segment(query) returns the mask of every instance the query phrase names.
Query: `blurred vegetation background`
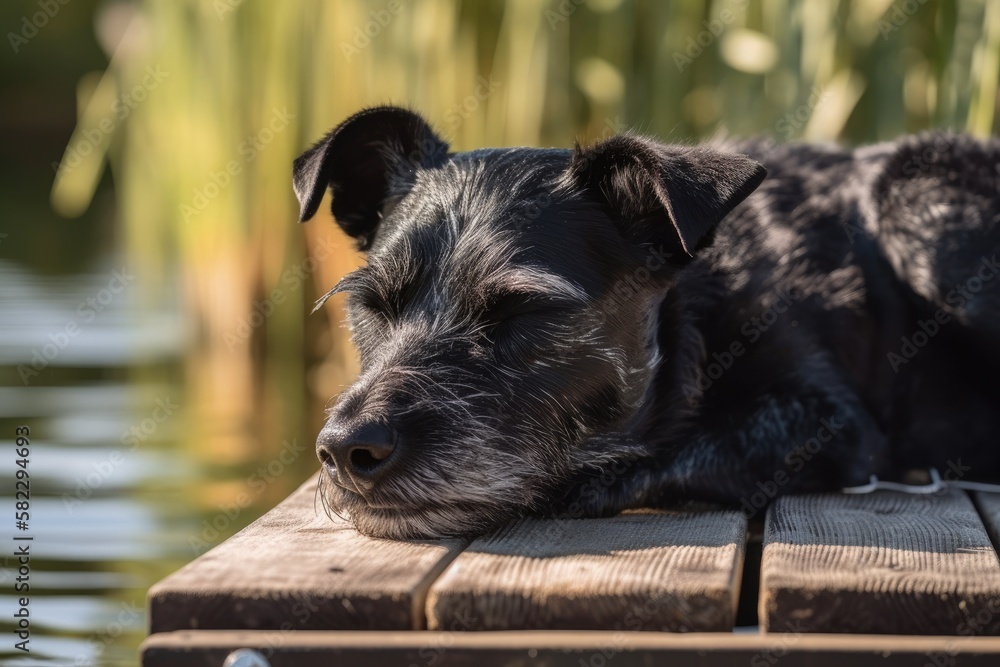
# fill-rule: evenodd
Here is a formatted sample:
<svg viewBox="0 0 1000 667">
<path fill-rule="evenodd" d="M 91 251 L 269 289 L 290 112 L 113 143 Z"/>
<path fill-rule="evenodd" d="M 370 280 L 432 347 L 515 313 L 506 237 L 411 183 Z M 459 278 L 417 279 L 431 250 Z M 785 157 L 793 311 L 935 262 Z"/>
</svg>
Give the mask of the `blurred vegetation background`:
<svg viewBox="0 0 1000 667">
<path fill-rule="evenodd" d="M 674 0 L 519 0 L 489 2 L 453 0 L 283 0 L 148 0 L 101 4 L 93 14 L 96 35 L 109 60 L 105 71 L 86 72 L 76 86 L 78 120 L 51 189 L 52 207 L 64 216 L 78 216 L 90 206 L 106 166 L 111 170 L 123 243 L 152 298 L 169 275 L 181 280 L 184 310 L 189 316 L 189 405 L 198 406 L 190 436 L 221 457 L 244 457 L 248 434 L 272 443 L 275 436 L 315 430 L 321 413 L 313 408 L 349 381 L 357 366 L 340 324 L 340 300 L 331 300 L 323 318 L 305 318 L 311 300 L 360 260 L 326 218 L 297 227 L 288 171 L 293 158 L 331 126 L 365 105 L 394 101 L 422 111 L 459 150 L 488 145 L 567 145 L 629 128 L 675 141 L 691 141 L 723 134 L 768 134 L 779 138 L 869 142 L 932 127 L 953 127 L 985 136 L 995 132 L 1000 45 L 1000 3 L 983 0 L 814 0 Z M 288 278 L 290 268 L 304 274 L 298 284 Z M 326 259 L 315 266 L 305 258 L 318 255 Z"/>
</svg>

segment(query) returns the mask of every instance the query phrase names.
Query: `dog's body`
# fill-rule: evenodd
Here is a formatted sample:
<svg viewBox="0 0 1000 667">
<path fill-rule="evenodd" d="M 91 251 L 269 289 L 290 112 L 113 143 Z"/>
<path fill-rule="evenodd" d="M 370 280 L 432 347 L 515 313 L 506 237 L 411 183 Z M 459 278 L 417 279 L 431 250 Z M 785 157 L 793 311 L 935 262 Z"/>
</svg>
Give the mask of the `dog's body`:
<svg viewBox="0 0 1000 667">
<path fill-rule="evenodd" d="M 996 254 L 1000 247 L 999 146 L 987 148 L 967 138 L 942 133 L 855 151 L 800 145 L 772 148 L 751 143 L 733 147 L 759 160 L 769 171 L 762 186 L 719 224 L 714 241 L 680 272 L 661 312 L 661 322 L 688 321 L 693 331 L 688 342 L 698 360 L 688 369 L 695 381 L 661 372 L 655 396 L 664 397 L 675 387 L 687 387 L 691 411 L 685 429 L 670 428 L 681 421 L 655 408 L 644 435 L 671 453 L 665 485 L 672 494 L 741 503 L 764 494 L 831 489 L 865 482 L 872 473 L 893 477 L 910 468 L 933 466 L 951 476 L 993 477 L 1000 469 L 1000 383 L 995 382 L 1000 338 L 1000 284 Z M 663 332 L 677 350 L 676 325 L 667 323 Z"/>
<path fill-rule="evenodd" d="M 397 537 L 475 533 L 525 513 L 591 516 L 688 499 L 719 501 L 756 509 L 779 493 L 826 490 L 925 465 L 980 480 L 1000 474 L 1000 410 L 1000 283 L 995 255 L 1000 245 L 1000 144 L 941 133 L 858 150 L 749 142 L 704 148 L 667 146 L 636 137 L 615 137 L 584 150 L 495 149 L 453 155 L 417 115 L 380 107 L 349 119 L 296 162 L 296 190 L 308 220 L 330 186 L 336 220 L 368 253 L 368 265 L 335 288 L 350 293 L 350 318 L 362 359 L 362 375 L 336 405 L 317 445 L 330 473 L 326 500 L 368 534 Z"/>
</svg>

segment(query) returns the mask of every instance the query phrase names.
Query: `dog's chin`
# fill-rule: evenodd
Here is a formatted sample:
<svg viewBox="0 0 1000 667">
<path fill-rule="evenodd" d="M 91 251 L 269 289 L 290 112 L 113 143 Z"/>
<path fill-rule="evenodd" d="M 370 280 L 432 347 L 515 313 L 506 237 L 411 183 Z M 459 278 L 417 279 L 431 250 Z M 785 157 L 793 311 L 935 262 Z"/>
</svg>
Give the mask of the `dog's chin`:
<svg viewBox="0 0 1000 667">
<path fill-rule="evenodd" d="M 321 500 L 326 511 L 350 521 L 358 532 L 369 537 L 400 540 L 413 540 L 464 537 L 468 538 L 488 532 L 517 517 L 519 513 L 513 507 L 477 506 L 467 504 L 447 506 L 432 502 L 422 502 L 414 498 L 402 503 L 370 502 L 356 493 L 339 486 L 324 476 L 320 487 Z"/>
</svg>

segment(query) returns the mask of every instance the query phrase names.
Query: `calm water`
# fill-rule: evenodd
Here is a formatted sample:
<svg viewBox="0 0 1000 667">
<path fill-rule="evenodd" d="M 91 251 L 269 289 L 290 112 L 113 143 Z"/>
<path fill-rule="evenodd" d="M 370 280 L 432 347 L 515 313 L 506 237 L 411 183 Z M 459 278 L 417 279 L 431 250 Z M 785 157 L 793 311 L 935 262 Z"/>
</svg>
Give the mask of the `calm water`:
<svg viewBox="0 0 1000 667">
<path fill-rule="evenodd" d="M 0 538 L 7 545 L 0 578 L 1 662 L 6 665 L 136 665 L 136 649 L 146 633 L 145 594 L 148 586 L 196 556 L 198 540 L 217 541 L 248 523 L 295 487 L 312 469 L 311 455 L 300 460 L 235 519 L 220 521 L 220 535 L 205 528 L 220 517 L 220 506 L 243 489 L 256 464 L 269 460 L 268 447 L 247 447 L 241 456 L 215 456 L 186 436 L 192 422 L 183 391 L 182 354 L 186 332 L 176 305 L 141 306 L 131 284 L 115 291 L 123 281 L 112 272 L 123 264 L 108 260 L 81 276 L 41 277 L 13 264 L 0 262 L 0 462 L 4 481 L 0 503 Z M 30 584 L 30 655 L 14 649 L 17 565 L 12 557 L 15 535 L 32 536 Z M 15 528 L 16 427 L 30 427 L 30 515 L 28 531 Z"/>
</svg>

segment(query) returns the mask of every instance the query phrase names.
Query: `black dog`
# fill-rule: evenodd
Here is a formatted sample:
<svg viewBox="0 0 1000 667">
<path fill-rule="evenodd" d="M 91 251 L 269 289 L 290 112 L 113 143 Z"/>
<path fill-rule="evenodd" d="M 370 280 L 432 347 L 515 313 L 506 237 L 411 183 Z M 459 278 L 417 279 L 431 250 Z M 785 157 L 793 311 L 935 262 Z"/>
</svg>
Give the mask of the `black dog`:
<svg viewBox="0 0 1000 667">
<path fill-rule="evenodd" d="M 363 111 L 344 122 L 294 162 L 294 183 L 303 222 L 314 215 L 328 187 L 336 221 L 367 253 L 367 266 L 345 277 L 331 292 L 349 292 L 349 319 L 363 365 L 359 379 L 340 398 L 318 440 L 325 504 L 348 514 L 362 533 L 399 538 L 476 533 L 523 514 L 593 516 L 686 499 L 721 501 L 754 510 L 779 493 L 830 490 L 913 467 L 934 466 L 956 475 L 991 479 L 1000 469 L 1000 381 L 1000 284 L 996 255 L 1000 241 L 1000 143 L 933 133 L 860 150 L 751 142 L 699 147 L 673 146 L 626 134 L 575 150 L 516 148 L 451 154 L 422 118 L 406 109 L 383 107 Z"/>
</svg>

